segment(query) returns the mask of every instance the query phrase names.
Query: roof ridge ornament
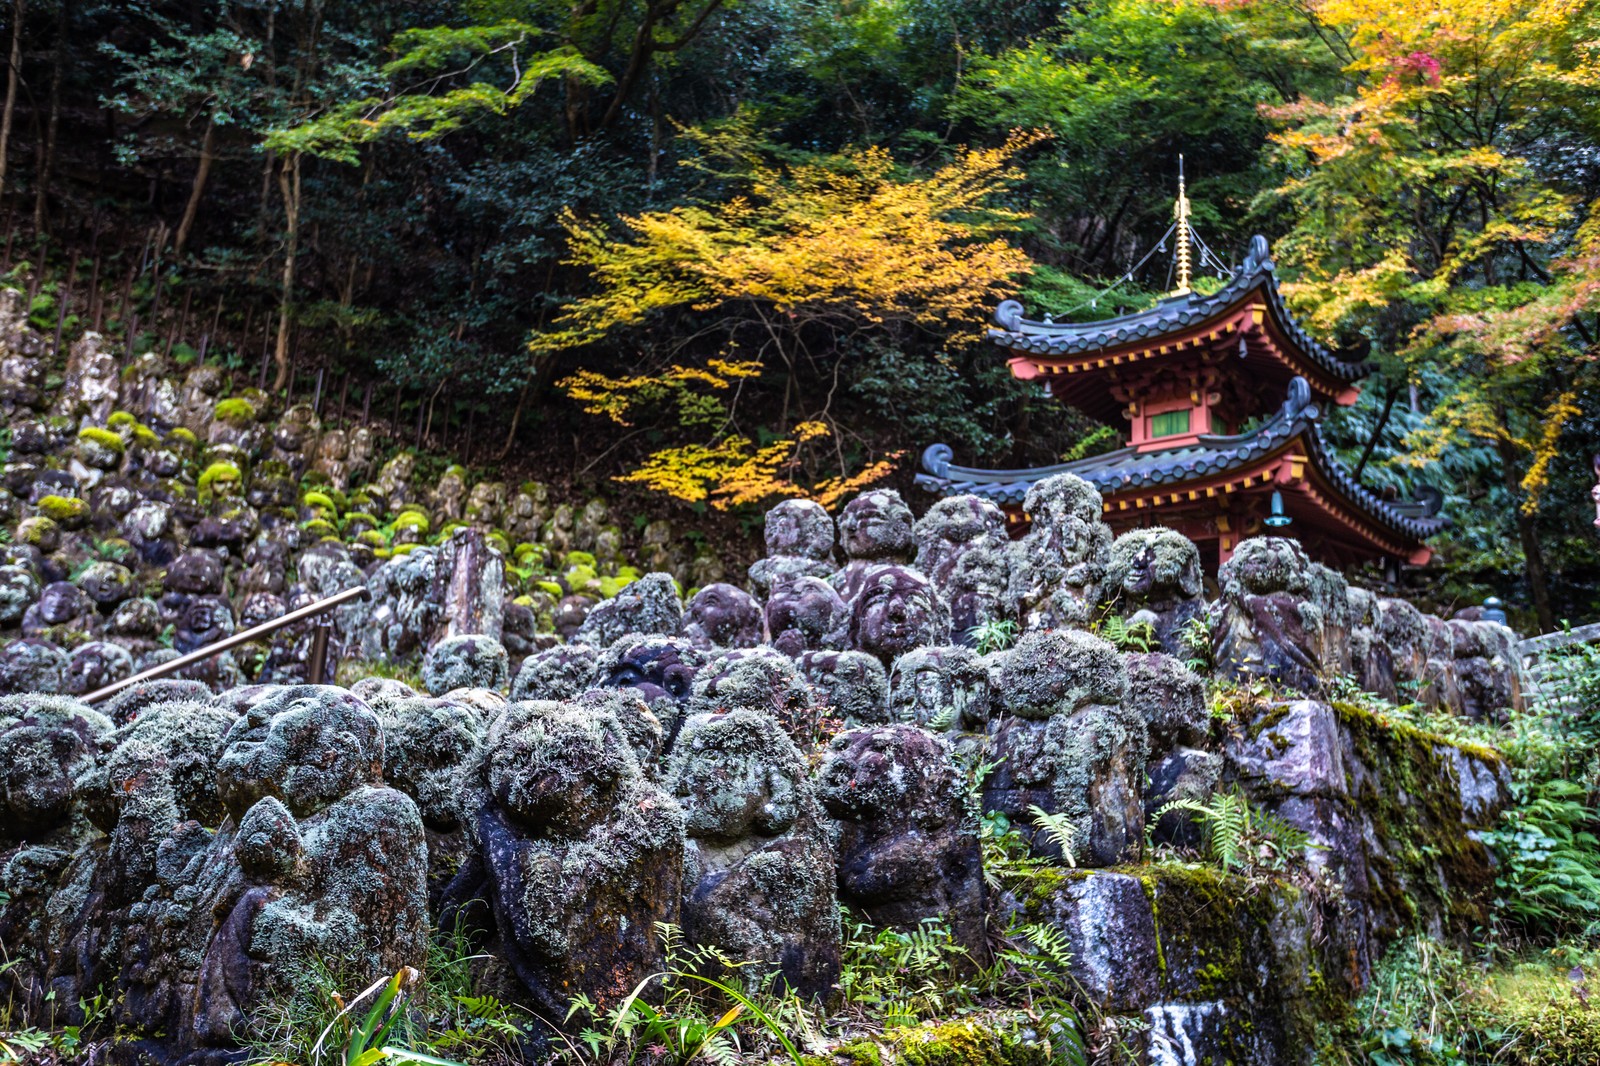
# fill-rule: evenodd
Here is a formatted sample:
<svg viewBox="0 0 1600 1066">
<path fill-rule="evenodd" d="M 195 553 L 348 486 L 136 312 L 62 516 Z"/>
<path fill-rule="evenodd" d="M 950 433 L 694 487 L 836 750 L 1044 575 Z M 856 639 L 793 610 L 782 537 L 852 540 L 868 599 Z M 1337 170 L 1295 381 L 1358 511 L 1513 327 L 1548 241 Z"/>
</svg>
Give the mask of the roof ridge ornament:
<svg viewBox="0 0 1600 1066">
<path fill-rule="evenodd" d="M 1009 299 L 1001 302 L 997 308 L 994 317 L 995 324 L 1004 331 L 1018 331 L 1023 320 L 1024 308 L 1020 301 Z"/>
<path fill-rule="evenodd" d="M 1246 256 L 1240 272 L 1241 276 L 1249 276 L 1261 272 L 1271 272 L 1275 266 L 1271 256 L 1269 243 L 1264 236 L 1257 234 L 1251 238 Z"/>
</svg>

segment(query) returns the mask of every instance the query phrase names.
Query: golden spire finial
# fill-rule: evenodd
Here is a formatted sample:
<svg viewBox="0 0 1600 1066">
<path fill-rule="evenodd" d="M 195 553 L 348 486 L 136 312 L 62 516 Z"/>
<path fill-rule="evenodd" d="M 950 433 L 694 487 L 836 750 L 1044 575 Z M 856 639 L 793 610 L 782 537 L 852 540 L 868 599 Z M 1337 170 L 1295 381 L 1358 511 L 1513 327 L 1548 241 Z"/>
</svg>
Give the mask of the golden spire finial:
<svg viewBox="0 0 1600 1066">
<path fill-rule="evenodd" d="M 1190 293 L 1191 267 L 1191 256 L 1189 226 L 1190 206 L 1187 198 L 1183 166 L 1183 158 L 1180 153 L 1178 160 L 1179 187 L 1175 210 L 1177 247 L 1176 260 L 1177 283 L 1173 295 L 1184 295 Z"/>
</svg>

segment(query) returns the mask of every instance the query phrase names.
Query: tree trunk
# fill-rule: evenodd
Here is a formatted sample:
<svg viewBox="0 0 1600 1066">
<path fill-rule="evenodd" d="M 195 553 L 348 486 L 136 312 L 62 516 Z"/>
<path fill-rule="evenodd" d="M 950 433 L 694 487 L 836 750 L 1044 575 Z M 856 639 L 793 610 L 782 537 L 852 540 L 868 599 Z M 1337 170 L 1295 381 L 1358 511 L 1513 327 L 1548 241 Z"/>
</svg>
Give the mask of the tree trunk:
<svg viewBox="0 0 1600 1066">
<path fill-rule="evenodd" d="M 1555 624 L 1542 550 L 1533 515 L 1525 512 L 1518 503 L 1515 509 L 1519 538 L 1524 554 L 1529 587 L 1538 626 L 1541 632 L 1550 632 L 1555 628 Z M 1497 413 L 1503 432 L 1497 439 L 1497 446 L 1502 464 L 1504 482 L 1513 502 L 1517 504 L 1522 495 L 1516 452 L 1512 443 L 1505 410 L 1501 407 Z"/>
<path fill-rule="evenodd" d="M 290 372 L 289 349 L 290 322 L 289 311 L 292 300 L 299 236 L 301 181 L 301 153 L 292 151 L 283 161 L 277 178 L 284 203 L 286 220 L 286 239 L 285 258 L 281 278 L 280 311 L 274 358 L 277 369 L 273 390 L 281 389 L 288 385 Z"/>
<path fill-rule="evenodd" d="M 7 74 L 7 87 L 2 111 L 0 111 L 0 196 L 3 196 L 6 176 L 9 143 L 14 117 L 22 54 L 21 41 L 25 11 L 25 0 L 13 0 L 13 32 Z"/>
<path fill-rule="evenodd" d="M 189 197 L 175 239 L 174 250 L 175 256 L 181 256 L 191 233 L 215 157 L 214 152 L 215 122 L 208 119 L 200 150 L 199 161 Z"/>
<path fill-rule="evenodd" d="M 43 147 L 38 168 L 34 215 L 35 233 L 44 234 L 46 229 L 49 186 L 55 160 L 61 105 L 61 86 L 65 61 L 70 0 L 57 0 L 56 39 L 53 55 L 49 97 L 49 110 Z"/>
</svg>

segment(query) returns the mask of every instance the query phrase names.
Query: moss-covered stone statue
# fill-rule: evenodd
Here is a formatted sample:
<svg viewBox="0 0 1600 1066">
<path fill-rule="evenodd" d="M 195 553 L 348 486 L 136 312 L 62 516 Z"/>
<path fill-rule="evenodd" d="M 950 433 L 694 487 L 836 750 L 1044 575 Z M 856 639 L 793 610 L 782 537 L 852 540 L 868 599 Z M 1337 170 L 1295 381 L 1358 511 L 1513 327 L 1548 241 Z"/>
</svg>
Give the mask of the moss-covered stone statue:
<svg viewBox="0 0 1600 1066">
<path fill-rule="evenodd" d="M 852 725 L 885 723 L 889 721 L 888 698 L 888 675 L 883 663 L 865 652 L 851 651 L 812 651 L 801 654 L 797 661 L 802 674 L 811 685 L 820 711 L 825 716 Z"/>
<path fill-rule="evenodd" d="M 817 774 L 817 793 L 834 824 L 839 900 L 872 923 L 914 932 L 930 919 L 947 923 L 956 942 L 980 962 L 987 957 L 984 923 L 985 889 L 977 826 L 964 801 L 964 778 L 945 741 L 912 724 L 856 728 L 833 738 Z"/>
<path fill-rule="evenodd" d="M 1344 582 L 1323 568 L 1311 562 L 1297 541 L 1278 537 L 1257 537 L 1241 540 L 1231 559 L 1218 570 L 1222 591 L 1213 638 L 1213 657 L 1217 670 L 1228 677 L 1264 676 L 1307 693 L 1316 691 L 1325 672 L 1341 673 L 1349 658 L 1343 639 L 1348 629 L 1349 605 Z M 1331 661 L 1326 655 L 1335 644 L 1340 649 Z"/>
<path fill-rule="evenodd" d="M 873 489 L 858 495 L 842 511 L 838 520 L 839 543 L 847 559 L 845 567 L 829 577 L 829 581 L 851 608 L 865 585 L 868 575 L 883 566 L 908 566 L 915 555 L 914 520 L 912 513 L 897 491 L 890 489 Z"/>
<path fill-rule="evenodd" d="M 448 928 L 459 921 L 486 937 L 492 953 L 507 965 L 527 1003 L 547 1019 L 564 1020 L 571 997 L 584 993 L 604 1011 L 665 964 L 656 923 L 681 924 L 685 818 L 671 798 L 645 780 L 627 737 L 615 715 L 573 705 L 539 701 L 513 704 L 491 725 L 482 752 L 468 775 L 474 855 L 448 891 L 443 921 Z"/>
<path fill-rule="evenodd" d="M 846 598 L 851 610 L 848 637 L 850 647 L 874 656 L 887 665 L 903 654 L 922 646 L 947 644 L 950 636 L 949 612 L 937 590 L 925 576 L 910 567 L 878 566 L 862 575 L 854 599 Z"/>
<path fill-rule="evenodd" d="M 1112 542 L 1102 589 L 1112 611 L 1127 620 L 1149 622 L 1161 651 L 1186 657 L 1189 653 L 1180 636 L 1188 625 L 1206 613 L 1201 563 L 1198 548 L 1187 537 L 1168 529 L 1157 527 L 1128 531 Z"/>
<path fill-rule="evenodd" d="M 1127 670 L 1119 654 L 1108 642 L 1073 629 L 1026 634 L 1000 665 L 995 685 L 1000 710 L 1006 715 L 994 734 L 990 759 L 998 765 L 984 784 L 984 809 L 1003 813 L 1041 855 L 1060 855 L 1068 845 L 1078 866 L 1104 867 L 1138 859 L 1143 839 L 1143 778 L 1148 741 L 1144 721 L 1130 705 Z M 1037 829 L 1035 806 L 1047 814 L 1064 816 L 1066 835 Z"/>
<path fill-rule="evenodd" d="M 848 611 L 841 597 L 826 581 L 814 576 L 802 576 L 779 581 L 771 588 L 764 611 L 768 643 L 786 655 L 797 657 L 805 652 L 839 648 L 847 638 Z"/>
<path fill-rule="evenodd" d="M 799 746 L 807 751 L 815 743 L 819 724 L 818 714 L 811 687 L 793 660 L 769 647 L 732 650 L 713 657 L 696 675 L 691 710 L 702 712 L 754 711 L 773 718 Z"/>
<path fill-rule="evenodd" d="M 684 812 L 688 836 L 682 927 L 690 945 L 714 948 L 734 962 L 753 963 L 737 972 L 748 987 L 758 987 L 765 974 L 776 971 L 790 988 L 806 998 L 826 999 L 840 974 L 840 929 L 834 882 L 834 858 L 807 773 L 805 758 L 776 720 L 756 710 L 736 710 L 691 715 L 680 733 L 667 770 L 673 791 Z"/>
<path fill-rule="evenodd" d="M 416 802 L 426 835 L 428 858 L 428 892 L 431 913 L 437 914 L 446 884 L 455 876 L 470 850 L 461 810 L 459 775 L 477 756 L 486 730 L 479 714 L 464 703 L 452 700 L 402 696 L 394 698 L 375 697 L 370 701 L 378 715 L 384 731 L 384 780 Z"/>
<path fill-rule="evenodd" d="M 282 994 L 310 965 L 338 958 L 344 983 L 357 988 L 406 966 L 421 968 L 426 962 L 428 920 L 426 898 L 427 851 L 422 820 L 413 799 L 381 783 L 385 741 L 379 717 L 361 700 L 337 688 L 305 685 L 278 689 L 256 704 L 230 729 L 216 773 L 220 795 L 237 828 L 219 833 L 209 849 L 197 893 L 209 909 L 194 908 L 189 920 L 215 929 L 206 944 L 193 997 L 182 1002 L 174 1036 L 203 1045 L 228 1047 L 249 1030 L 259 998 L 270 991 Z"/>
<path fill-rule="evenodd" d="M 670 635 L 679 633 L 683 619 L 683 607 L 674 578 L 667 573 L 650 573 L 631 583 L 615 596 L 596 605 L 590 610 L 575 635 L 574 641 L 605 648 L 627 634 L 655 634 Z"/>
<path fill-rule="evenodd" d="M 1102 519 L 1102 500 L 1096 488 L 1073 474 L 1061 474 L 1037 482 L 1028 489 L 1023 506 L 1033 523 L 1022 540 L 1011 543 L 1007 599 L 1010 616 L 1018 619 L 1025 631 L 1087 626 L 1102 598 L 1102 586 L 1113 537 Z"/>
<path fill-rule="evenodd" d="M 922 647 L 906 653 L 896 660 L 889 674 L 889 707 L 891 720 L 918 725 L 935 732 L 982 733 L 987 730 L 991 713 L 991 691 L 987 668 L 983 658 L 970 648 L 953 645 Z"/>
<path fill-rule="evenodd" d="M 750 587 L 759 598 L 767 599 L 776 585 L 802 577 L 828 578 L 835 570 L 832 557 L 835 535 L 834 520 L 821 505 L 809 500 L 784 500 L 767 511 L 764 532 L 767 556 L 750 565 L 748 572 Z"/>
<path fill-rule="evenodd" d="M 950 608 L 953 640 L 964 643 L 973 641 L 973 629 L 1006 618 L 1005 597 L 1009 578 L 1010 554 L 1004 513 L 993 503 L 975 495 L 958 495 L 939 500 L 917 522 L 913 530 L 917 546 L 916 567 L 935 584 Z"/>
<path fill-rule="evenodd" d="M 691 599 L 683 615 L 681 633 L 697 647 L 707 650 L 714 648 L 746 648 L 760 644 L 763 636 L 763 614 L 761 604 L 746 591 L 728 583 L 715 583 L 700 589 Z"/>
<path fill-rule="evenodd" d="M 573 698 L 589 688 L 593 682 L 599 650 L 585 644 L 561 644 L 534 653 L 524 659 L 512 684 L 511 697 L 513 701 L 538 700 L 564 700 Z"/>
</svg>

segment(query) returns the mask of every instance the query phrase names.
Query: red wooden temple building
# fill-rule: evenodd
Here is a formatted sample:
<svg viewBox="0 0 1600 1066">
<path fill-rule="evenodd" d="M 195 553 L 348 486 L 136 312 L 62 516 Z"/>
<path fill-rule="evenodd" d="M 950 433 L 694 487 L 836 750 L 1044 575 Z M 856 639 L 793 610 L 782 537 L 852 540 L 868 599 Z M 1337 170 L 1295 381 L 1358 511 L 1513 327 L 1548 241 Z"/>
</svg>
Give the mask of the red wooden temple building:
<svg viewBox="0 0 1600 1066">
<path fill-rule="evenodd" d="M 1041 381 L 1052 396 L 1104 422 L 1126 426 L 1125 446 L 1114 452 L 1052 466 L 1011 471 L 956 467 L 950 447 L 938 443 L 925 449 L 919 485 L 939 495 L 974 493 L 992 499 L 1022 523 L 1021 504 L 1032 483 L 1059 473 L 1074 473 L 1095 485 L 1104 498 L 1105 519 L 1115 532 L 1160 524 L 1194 539 L 1212 573 L 1242 538 L 1273 531 L 1298 539 L 1313 557 L 1334 566 L 1381 560 L 1392 573 L 1401 563 L 1424 564 L 1431 556 L 1425 540 L 1446 523 L 1437 513 L 1439 496 L 1422 503 L 1385 500 L 1360 485 L 1321 439 L 1318 420 L 1328 405 L 1354 403 L 1366 365 L 1341 359 L 1302 330 L 1283 303 L 1265 238 L 1253 238 L 1246 259 L 1218 292 L 1208 296 L 1188 291 L 1187 233 L 1179 231 L 1179 290 L 1146 310 L 1092 323 L 1029 321 L 1016 301 L 1001 303 L 988 338 L 1005 352 L 1016 378 Z"/>
</svg>

